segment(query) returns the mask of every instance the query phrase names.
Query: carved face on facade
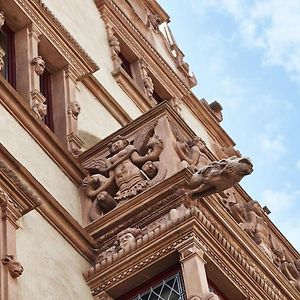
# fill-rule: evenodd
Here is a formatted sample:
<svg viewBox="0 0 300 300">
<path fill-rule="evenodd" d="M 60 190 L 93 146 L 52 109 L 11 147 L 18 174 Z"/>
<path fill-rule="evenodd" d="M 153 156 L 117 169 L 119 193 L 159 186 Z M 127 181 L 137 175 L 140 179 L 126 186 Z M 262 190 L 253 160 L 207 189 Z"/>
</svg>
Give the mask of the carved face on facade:
<svg viewBox="0 0 300 300">
<path fill-rule="evenodd" d="M 146 162 L 143 166 L 142 169 L 149 178 L 152 179 L 156 176 L 158 171 L 156 166 L 155 166 L 154 162 L 150 161 Z"/>
<path fill-rule="evenodd" d="M 44 73 L 45 67 L 45 63 L 41 56 L 38 56 L 33 59 L 32 63 L 35 67 L 35 69 L 34 69 L 36 74 L 40 76 L 41 75 Z"/>
<path fill-rule="evenodd" d="M 10 261 L 12 262 L 8 263 L 8 269 L 11 275 L 11 276 L 15 278 L 20 276 L 23 272 L 24 268 L 23 267 L 19 262 L 15 261 Z"/>
<path fill-rule="evenodd" d="M 77 120 L 78 117 L 81 111 L 81 107 L 79 103 L 80 102 L 74 101 L 72 101 L 69 105 L 68 113 L 72 114 L 73 117 Z"/>
<path fill-rule="evenodd" d="M 124 250 L 129 248 L 130 246 L 135 244 L 136 240 L 136 239 L 132 233 L 127 232 L 127 233 L 124 234 L 119 237 L 119 244 L 121 249 L 125 249 Z"/>
<path fill-rule="evenodd" d="M 11 276 L 15 278 L 20 276 L 23 272 L 24 269 L 20 263 L 21 262 L 16 261 L 13 255 L 7 255 L 3 260 L 2 258 L 2 263 L 7 266 L 8 270 L 11 275 Z"/>
<path fill-rule="evenodd" d="M 115 154 L 126 148 L 127 145 L 129 144 L 127 140 L 121 137 L 116 138 L 109 146 L 109 149 L 111 154 Z"/>
<path fill-rule="evenodd" d="M 188 144 L 190 147 L 195 146 L 196 146 L 201 150 L 205 149 L 206 148 L 206 144 L 203 140 L 203 139 L 200 138 L 196 136 L 197 137 L 195 137 L 191 140 L 188 142 Z"/>
</svg>

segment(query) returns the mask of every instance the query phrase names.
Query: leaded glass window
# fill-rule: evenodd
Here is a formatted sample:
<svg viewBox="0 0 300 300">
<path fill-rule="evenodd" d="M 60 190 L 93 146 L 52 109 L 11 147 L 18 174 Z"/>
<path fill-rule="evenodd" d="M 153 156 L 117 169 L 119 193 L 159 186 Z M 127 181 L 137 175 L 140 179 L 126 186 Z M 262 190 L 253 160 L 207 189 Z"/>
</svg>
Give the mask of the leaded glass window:
<svg viewBox="0 0 300 300">
<path fill-rule="evenodd" d="M 180 274 L 179 272 L 174 275 L 162 281 L 158 284 L 152 287 L 146 291 L 135 296 L 132 300 L 184 300 L 184 290 Z"/>
</svg>

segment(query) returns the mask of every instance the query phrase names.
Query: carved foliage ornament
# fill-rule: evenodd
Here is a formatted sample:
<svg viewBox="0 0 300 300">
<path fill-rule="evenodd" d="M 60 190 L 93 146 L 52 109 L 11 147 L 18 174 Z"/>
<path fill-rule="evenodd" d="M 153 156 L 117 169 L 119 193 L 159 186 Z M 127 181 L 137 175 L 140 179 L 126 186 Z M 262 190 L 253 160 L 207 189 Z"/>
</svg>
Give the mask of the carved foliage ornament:
<svg viewBox="0 0 300 300">
<path fill-rule="evenodd" d="M 6 255 L 5 258 L 2 259 L 2 263 L 7 266 L 9 272 L 13 278 L 17 278 L 18 277 L 22 274 L 24 269 L 20 262 L 16 261 L 14 256 L 12 255 Z"/>
</svg>

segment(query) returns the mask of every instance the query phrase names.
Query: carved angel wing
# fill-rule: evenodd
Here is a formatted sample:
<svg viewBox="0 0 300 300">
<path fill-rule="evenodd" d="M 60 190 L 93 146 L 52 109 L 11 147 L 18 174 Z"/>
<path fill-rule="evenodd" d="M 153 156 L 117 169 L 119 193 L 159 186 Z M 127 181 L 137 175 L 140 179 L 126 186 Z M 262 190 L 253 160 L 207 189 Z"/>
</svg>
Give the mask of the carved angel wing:
<svg viewBox="0 0 300 300">
<path fill-rule="evenodd" d="M 149 127 L 146 126 L 139 130 L 135 137 L 133 144 L 133 145 L 138 151 L 141 155 L 142 155 L 146 154 L 147 150 L 147 144 L 149 140 L 150 137 L 154 135 L 154 129 L 156 126 L 156 122 Z"/>
<path fill-rule="evenodd" d="M 106 172 L 108 167 L 108 163 L 107 159 L 99 158 L 93 158 L 92 160 L 85 165 L 85 167 L 91 174 L 100 173 Z"/>
</svg>

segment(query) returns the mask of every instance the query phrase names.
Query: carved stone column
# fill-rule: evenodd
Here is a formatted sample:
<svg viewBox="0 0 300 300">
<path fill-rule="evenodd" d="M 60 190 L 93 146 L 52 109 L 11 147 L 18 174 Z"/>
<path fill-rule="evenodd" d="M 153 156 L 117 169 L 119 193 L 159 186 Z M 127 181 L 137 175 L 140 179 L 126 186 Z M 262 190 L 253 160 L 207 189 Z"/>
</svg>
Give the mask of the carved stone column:
<svg viewBox="0 0 300 300">
<path fill-rule="evenodd" d="M 83 143 L 78 135 L 78 119 L 81 109 L 79 104 L 76 99 L 76 95 L 77 83 L 75 74 L 71 67 L 68 66 L 64 69 L 62 69 L 53 74 L 52 75 L 52 82 L 56 92 L 52 96 L 53 105 L 54 125 L 54 132 L 63 143 L 67 145 L 69 151 L 76 155 L 80 153 L 80 148 L 82 147 Z"/>
<path fill-rule="evenodd" d="M 16 231 L 19 227 L 17 223 L 18 219 L 22 216 L 21 211 L 21 207 L 7 194 L 5 190 L 0 187 L 0 233 L 0 255 L 1 259 L 0 266 L 0 299 L 7 299 L 12 300 L 17 299 L 17 282 L 16 278 L 23 272 L 23 268 L 20 263 L 15 260 L 16 250 Z"/>
<path fill-rule="evenodd" d="M 217 300 L 218 298 L 215 294 L 210 292 L 209 290 L 205 268 L 204 254 L 206 251 L 205 246 L 200 243 L 195 237 L 192 238 L 177 246 L 177 250 L 180 254 L 180 259 L 181 265 L 184 281 L 187 299 L 195 299 L 204 300 L 208 299 Z"/>
<path fill-rule="evenodd" d="M 46 100 L 44 96 L 40 92 L 40 76 L 43 72 L 45 68 L 45 64 L 41 56 L 39 56 L 38 49 L 38 45 L 40 41 L 39 36 L 40 38 L 41 33 L 35 25 L 31 24 L 16 33 L 16 67 L 17 85 L 16 87 L 18 91 L 34 110 L 36 112 L 41 111 L 40 107 L 44 105 Z M 37 114 L 41 119 L 45 113 L 41 114 Z"/>
</svg>

